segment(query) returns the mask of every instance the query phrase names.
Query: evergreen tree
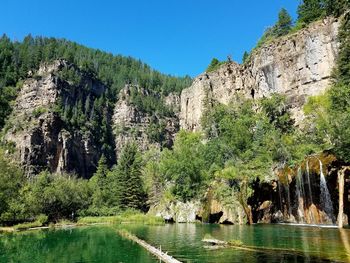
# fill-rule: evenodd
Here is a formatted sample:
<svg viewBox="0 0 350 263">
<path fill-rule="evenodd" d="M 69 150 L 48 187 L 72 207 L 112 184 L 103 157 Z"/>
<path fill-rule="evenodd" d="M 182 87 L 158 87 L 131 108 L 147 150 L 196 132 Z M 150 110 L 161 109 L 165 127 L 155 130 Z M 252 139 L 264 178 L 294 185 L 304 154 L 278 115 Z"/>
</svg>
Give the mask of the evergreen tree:
<svg viewBox="0 0 350 263">
<path fill-rule="evenodd" d="M 292 20 L 291 16 L 289 14 L 286 9 L 282 8 L 278 16 L 278 21 L 275 26 L 275 33 L 277 37 L 279 37 L 288 34 L 292 28 L 293 23 Z"/>
<path fill-rule="evenodd" d="M 88 48 L 66 40 L 62 39 L 26 36 L 22 42 L 12 42 L 5 34 L 0 39 L 0 129 L 3 127 L 5 119 L 11 111 L 11 101 L 15 97 L 11 95 L 17 93 L 15 87 L 22 80 L 28 77 L 28 72 L 35 73 L 41 62 L 50 62 L 57 59 L 65 59 L 79 67 L 79 70 L 83 70 L 86 74 L 103 82 L 107 87 L 106 97 L 109 101 L 114 102 L 120 90 L 133 79 L 137 83 L 142 83 L 143 87 L 152 90 L 156 93 L 166 95 L 172 92 L 179 93 L 184 88 L 189 86 L 191 82 L 191 78 L 187 76 L 183 78 L 179 78 L 159 73 L 140 61 L 118 55 L 114 56 L 111 54 Z M 69 68 L 62 70 L 60 75 L 62 79 L 80 88 L 82 85 L 80 76 L 75 69 Z M 74 105 L 72 111 L 73 115 L 72 122 L 75 126 L 86 120 L 77 114 L 77 112 Z M 87 89 L 84 86 L 85 91 L 92 91 L 89 85 Z M 12 87 L 11 91 L 3 89 L 8 87 Z M 100 108 L 94 108 L 99 112 Z"/>
<path fill-rule="evenodd" d="M 109 203 L 110 196 L 108 178 L 107 180 L 107 175 L 109 171 L 106 156 L 102 155 L 98 163 L 97 171 L 96 172 L 90 180 L 89 183 L 93 191 L 92 197 L 92 203 L 90 209 L 92 212 L 93 210 L 95 214 L 101 215 L 105 215 L 104 214 L 102 210 L 103 208 L 108 206 L 110 202 Z"/>
<path fill-rule="evenodd" d="M 248 58 L 249 58 L 249 53 L 246 51 L 245 51 L 242 58 L 242 62 L 245 63 L 246 63 Z"/>
<path fill-rule="evenodd" d="M 301 4 L 299 5 L 298 10 L 298 21 L 303 24 L 308 24 L 319 19 L 323 16 L 325 15 L 324 0 L 303 0 Z"/>
<path fill-rule="evenodd" d="M 146 203 L 145 194 L 143 190 L 143 183 L 141 177 L 142 160 L 137 148 L 136 144 L 132 143 L 128 143 L 123 149 L 117 166 L 111 173 L 111 177 L 113 188 L 112 192 L 115 196 L 117 203 L 121 209 L 125 209 L 129 208 L 136 209 L 143 209 Z"/>
<path fill-rule="evenodd" d="M 350 2 L 347 0 L 324 0 L 325 4 L 324 4 L 327 16 L 328 15 L 332 15 L 336 17 L 338 17 L 342 14 L 348 9 L 350 8 Z"/>
<path fill-rule="evenodd" d="M 211 62 L 206 70 L 206 72 L 211 72 L 217 70 L 222 63 L 223 62 L 220 62 L 217 58 L 213 58 Z"/>
</svg>

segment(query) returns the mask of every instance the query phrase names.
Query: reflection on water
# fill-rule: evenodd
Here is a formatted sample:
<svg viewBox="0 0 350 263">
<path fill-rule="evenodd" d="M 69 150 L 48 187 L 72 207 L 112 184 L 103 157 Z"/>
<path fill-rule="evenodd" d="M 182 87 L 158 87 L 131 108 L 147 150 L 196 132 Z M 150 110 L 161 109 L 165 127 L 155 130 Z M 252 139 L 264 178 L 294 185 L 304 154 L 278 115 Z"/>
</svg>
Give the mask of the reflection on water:
<svg viewBox="0 0 350 263">
<path fill-rule="evenodd" d="M 6 235 L 0 236 L 0 262 L 9 263 L 15 262 L 32 263 L 77 263 L 94 262 L 98 263 L 111 262 L 142 262 L 149 263 L 158 261 L 137 245 L 118 236 L 112 228 L 108 227 L 91 227 L 87 228 L 78 228 L 69 230 L 47 231 L 39 231 Z"/>
<path fill-rule="evenodd" d="M 349 262 L 349 255 L 345 243 L 349 245 L 350 231 L 345 229 L 341 231 L 337 229 L 328 229 L 307 227 L 275 225 L 237 226 L 183 224 L 182 224 L 174 225 L 143 227 L 128 226 L 128 229 L 149 242 L 157 246 L 162 245 L 163 249 L 180 260 L 187 262 Z M 253 251 L 246 251 L 229 248 L 214 250 L 205 249 L 201 240 L 205 234 L 209 234 L 218 239 L 223 240 L 241 240 L 245 245 L 263 248 L 263 250 Z M 267 249 L 282 249 L 284 251 L 272 250 Z"/>
<path fill-rule="evenodd" d="M 345 249 L 348 262 L 350 262 L 350 243 L 349 230 L 341 229 L 339 229 L 341 240 L 343 244 L 344 248 Z"/>
<path fill-rule="evenodd" d="M 136 244 L 118 236 L 114 228 L 126 228 L 148 242 L 155 246 L 162 247 L 162 250 L 184 262 L 201 262 L 205 263 L 232 262 L 311 262 L 350 262 L 350 230 L 342 229 L 343 230 L 281 225 L 230 226 L 216 225 L 191 224 L 171 224 L 163 226 L 144 226 L 128 225 L 109 227 L 87 227 L 68 230 L 42 231 L 5 235 L 0 236 L 0 262 L 23 262 L 27 263 L 36 262 L 40 263 L 49 262 L 143 262 L 159 262 Z M 241 240 L 244 245 L 265 248 L 254 251 L 248 251 L 231 248 L 212 250 L 204 248 L 201 240 L 205 234 L 209 234 L 218 239 L 225 240 Z"/>
</svg>

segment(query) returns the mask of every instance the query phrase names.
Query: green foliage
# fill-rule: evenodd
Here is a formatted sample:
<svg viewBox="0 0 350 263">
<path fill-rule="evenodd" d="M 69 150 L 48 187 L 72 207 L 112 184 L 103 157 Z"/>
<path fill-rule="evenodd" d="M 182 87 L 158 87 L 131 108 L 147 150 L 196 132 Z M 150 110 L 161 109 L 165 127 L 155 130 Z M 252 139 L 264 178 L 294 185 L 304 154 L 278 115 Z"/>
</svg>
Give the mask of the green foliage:
<svg viewBox="0 0 350 263">
<path fill-rule="evenodd" d="M 71 85 L 75 86 L 79 86 L 81 82 L 82 81 L 81 76 L 77 70 L 76 70 L 72 67 L 64 67 L 63 69 L 59 71 L 59 77 L 64 80 L 69 82 Z"/>
<path fill-rule="evenodd" d="M 275 26 L 274 30 L 277 37 L 283 36 L 288 34 L 291 30 L 293 25 L 293 22 L 291 17 L 287 11 L 286 9 L 282 8 L 279 13 L 278 16 L 278 20 Z"/>
<path fill-rule="evenodd" d="M 128 210 L 117 214 L 119 215 L 104 217 L 85 217 L 79 218 L 78 223 L 79 224 L 90 224 L 99 223 L 120 224 L 128 224 L 126 223 L 133 224 L 156 225 L 160 225 L 164 224 L 164 219 L 150 215 L 141 213 L 140 211 L 132 210 Z"/>
<path fill-rule="evenodd" d="M 206 70 L 207 73 L 215 71 L 220 68 L 221 65 L 225 64 L 225 62 L 220 62 L 217 58 L 213 58 L 211 62 Z"/>
<path fill-rule="evenodd" d="M 338 17 L 342 15 L 350 6 L 349 0 L 303 0 L 298 8 L 298 23 L 303 25 L 307 25 L 326 16 L 332 15 Z"/>
<path fill-rule="evenodd" d="M 349 115 L 350 111 L 350 64 L 349 60 L 350 54 L 350 16 L 349 13 L 343 18 L 339 34 L 340 46 L 340 51 L 338 56 L 337 65 L 335 72 L 335 82 L 332 88 L 329 92 L 329 96 L 330 104 L 328 110 L 330 125 L 329 131 L 331 140 L 334 146 L 335 151 L 339 157 L 346 161 L 350 161 L 350 119 Z"/>
<path fill-rule="evenodd" d="M 129 208 L 134 209 L 145 209 L 145 203 L 146 197 L 143 188 L 142 175 L 141 171 L 142 167 L 142 160 L 139 152 L 138 151 L 137 146 L 133 143 L 128 143 L 123 149 L 117 165 L 108 175 L 110 180 L 111 188 L 112 186 L 111 193 L 115 198 L 114 200 L 115 204 L 124 210 Z"/>
<path fill-rule="evenodd" d="M 18 221 L 22 219 L 22 212 L 24 208 L 24 204 L 20 203 L 20 201 L 18 197 L 25 182 L 25 179 L 22 171 L 14 164 L 10 162 L 10 160 L 6 159 L 2 150 L 0 150 L 0 224 L 4 224 Z"/>
<path fill-rule="evenodd" d="M 278 129 L 283 133 L 289 133 L 293 131 L 294 129 L 294 122 L 289 113 L 286 107 L 285 99 L 286 98 L 281 95 L 277 94 L 272 94 L 271 98 L 265 98 L 261 100 L 261 105 L 266 115 L 269 119 L 270 123 L 273 124 L 276 129 Z"/>
<path fill-rule="evenodd" d="M 12 87 L 1 87 L 1 82 L 0 84 L 0 128 L 4 126 L 6 117 L 11 113 L 11 102 L 15 99 L 17 91 L 17 89 Z"/>
<path fill-rule="evenodd" d="M 79 45 L 76 43 L 61 39 L 26 36 L 22 42 L 12 42 L 5 34 L 0 39 L 0 128 L 4 126 L 4 121 L 11 111 L 11 101 L 16 97 L 16 90 L 8 87 L 16 87 L 16 84 L 27 77 L 29 71 L 34 74 L 41 62 L 50 62 L 57 59 L 65 59 L 78 66 L 81 70 L 86 72 L 95 78 L 100 80 L 108 87 L 109 91 L 107 95 L 108 100 L 113 101 L 121 89 L 127 84 L 133 83 L 147 89 L 152 90 L 157 93 L 166 95 L 171 92 L 180 93 L 183 88 L 188 87 L 191 83 L 191 78 L 187 76 L 182 78 L 162 74 L 152 69 L 147 65 L 130 57 L 124 57 L 120 55 L 115 56 L 111 54 Z M 75 86 L 79 85 L 81 79 L 77 71 L 67 67 L 60 72 L 60 77 L 66 80 Z"/>
<path fill-rule="evenodd" d="M 313 134 L 312 139 L 316 140 L 320 145 L 324 145 L 324 148 L 333 150 L 337 157 L 349 163 L 350 159 L 350 117 L 350 65 L 349 61 L 350 51 L 350 26 L 350 17 L 347 13 L 342 20 L 339 35 L 340 45 L 340 49 L 334 75 L 334 82 L 331 89 L 323 96 L 313 97 L 309 99 L 308 103 L 304 108 L 305 113 L 308 114 L 309 122 L 309 130 Z"/>
<path fill-rule="evenodd" d="M 300 22 L 307 25 L 308 24 L 319 19 L 325 15 L 324 2 L 323 0 L 303 0 L 301 4 L 299 5 L 298 10 L 298 18 L 299 22 Z"/>
<path fill-rule="evenodd" d="M 47 112 L 47 109 L 46 109 L 42 107 L 38 107 L 34 109 L 32 113 L 33 117 L 36 118 L 37 118 L 46 112 Z"/>
<path fill-rule="evenodd" d="M 174 195 L 181 200 L 186 201 L 191 199 L 197 196 L 202 188 L 205 175 L 204 161 L 202 153 L 204 149 L 204 146 L 201 141 L 202 138 L 200 134 L 194 133 L 189 133 L 181 130 L 177 135 L 174 146 L 172 151 L 165 149 L 162 153 L 160 164 L 160 173 L 166 177 L 173 184 L 171 190 Z"/>
<path fill-rule="evenodd" d="M 161 144 L 161 146 L 166 139 L 165 137 L 166 133 L 166 123 L 163 121 L 158 122 L 160 123 L 151 123 L 146 131 L 147 135 L 151 142 L 157 142 Z"/>
<path fill-rule="evenodd" d="M 250 55 L 249 54 L 246 50 L 243 55 L 242 60 L 243 64 L 247 63 Z"/>
<path fill-rule="evenodd" d="M 16 230 L 25 230 L 31 228 L 40 227 L 44 225 L 48 221 L 48 217 L 46 215 L 42 214 L 41 214 L 36 217 L 35 221 L 32 222 L 22 223 L 15 225 L 14 228 Z"/>
<path fill-rule="evenodd" d="M 144 186 L 145 191 L 148 195 L 148 203 L 151 205 L 155 205 L 160 203 L 166 190 L 166 181 L 165 177 L 161 175 L 159 163 L 160 155 L 160 150 L 152 148 L 144 154 L 144 160 L 145 166 L 142 171 L 142 175 Z"/>
<path fill-rule="evenodd" d="M 149 90 L 144 90 L 144 92 L 142 92 L 139 88 L 132 86 L 130 89 L 130 100 L 129 102 L 137 107 L 137 109 L 145 113 L 152 115 L 156 115 L 160 117 L 170 117 L 174 116 L 174 112 L 167 106 L 165 104 L 162 98 L 156 93 Z M 145 91 L 148 94 L 144 94 Z"/>
<path fill-rule="evenodd" d="M 67 175 L 57 175 L 44 172 L 35 177 L 32 182 L 30 182 L 25 190 L 24 196 L 28 211 L 27 211 L 29 215 L 34 215 L 43 214 L 47 215 L 50 221 L 57 221 L 62 218 L 67 219 L 73 219 L 77 216 L 80 209 L 88 208 L 87 207 L 90 201 L 90 191 L 88 187 L 87 182 L 82 179 L 76 179 L 75 177 Z"/>
<path fill-rule="evenodd" d="M 350 8 L 350 2 L 347 0 L 324 0 L 324 6 L 327 15 L 332 15 L 336 17 L 338 17 L 342 15 L 344 13 Z"/>
<path fill-rule="evenodd" d="M 112 207 L 110 203 L 110 183 L 107 177 L 109 171 L 107 163 L 107 160 L 103 154 L 98 163 L 97 171 L 89 181 L 90 189 L 93 189 L 92 195 L 91 197 L 92 201 L 90 206 L 87 211 L 83 212 L 86 214 L 99 215 L 106 215 L 115 214 L 116 211 L 120 211 L 118 207 Z"/>
<path fill-rule="evenodd" d="M 256 48 L 258 48 L 275 39 L 282 36 L 289 34 L 292 30 L 293 26 L 293 22 L 291 17 L 287 11 L 286 9 L 282 8 L 279 13 L 278 16 L 278 20 L 275 24 L 275 25 L 266 29 L 263 35 L 260 40 L 259 40 Z"/>
</svg>

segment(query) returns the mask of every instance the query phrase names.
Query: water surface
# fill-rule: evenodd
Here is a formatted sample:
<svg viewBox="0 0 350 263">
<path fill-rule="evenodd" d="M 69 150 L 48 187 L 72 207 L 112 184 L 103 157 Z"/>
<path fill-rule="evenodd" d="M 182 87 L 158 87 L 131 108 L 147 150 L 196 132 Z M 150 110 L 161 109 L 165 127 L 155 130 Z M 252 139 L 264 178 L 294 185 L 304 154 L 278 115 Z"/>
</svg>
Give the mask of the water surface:
<svg viewBox="0 0 350 263">
<path fill-rule="evenodd" d="M 185 262 L 240 262 L 238 263 L 247 262 L 350 262 L 350 230 L 342 230 L 325 228 L 277 225 L 234 226 L 220 225 L 188 224 L 177 224 L 172 225 L 142 227 L 132 226 L 128 226 L 129 230 L 156 246 L 160 246 L 178 259 Z M 216 238 L 222 240 L 241 240 L 243 244 L 260 248 L 267 248 L 267 250 L 250 251 L 246 251 L 229 248 L 214 250 L 204 248 L 201 240 L 207 233 Z M 268 250 L 268 248 L 285 250 L 289 251 Z"/>
<path fill-rule="evenodd" d="M 158 262 L 155 258 L 142 248 L 130 241 L 120 237 L 116 234 L 115 230 L 109 227 L 100 227 L 86 227 L 62 230 L 36 231 L 12 234 L 0 235 L 0 262 L 9 263 L 15 262 L 32 263 L 75 263 L 96 262 L 103 263 L 112 262 L 114 263 L 123 262 L 127 263 L 132 262 L 141 262 L 150 263 Z"/>
<path fill-rule="evenodd" d="M 144 263 L 160 262 L 138 245 L 117 235 L 116 228 L 125 228 L 156 247 L 160 247 L 176 258 L 184 262 L 199 262 L 203 263 L 236 262 L 242 263 L 265 262 L 350 262 L 350 230 L 344 230 L 282 225 L 231 226 L 221 225 L 189 224 L 170 224 L 162 226 L 146 226 L 128 225 L 87 227 L 61 230 L 36 231 L 23 233 L 0 235 L 0 262 L 19 262 L 32 263 L 61 262 L 66 263 L 101 262 L 123 262 L 127 263 L 136 262 Z M 207 234 L 221 240 L 240 240 L 246 245 L 262 248 L 270 248 L 274 250 L 247 251 L 230 248 L 212 250 L 204 247 L 201 240 Z M 280 251 L 274 249 L 285 249 Z"/>
</svg>

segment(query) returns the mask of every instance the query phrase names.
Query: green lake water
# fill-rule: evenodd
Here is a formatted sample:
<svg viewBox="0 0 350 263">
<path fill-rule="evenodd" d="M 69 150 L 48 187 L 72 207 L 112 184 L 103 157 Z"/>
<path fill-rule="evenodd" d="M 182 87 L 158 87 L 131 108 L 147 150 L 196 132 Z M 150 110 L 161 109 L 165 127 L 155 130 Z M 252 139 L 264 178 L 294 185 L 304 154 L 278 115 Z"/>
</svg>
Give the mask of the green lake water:
<svg viewBox="0 0 350 263">
<path fill-rule="evenodd" d="M 350 262 L 350 230 L 346 229 L 342 230 L 310 227 L 275 225 L 236 226 L 193 224 L 170 224 L 162 226 L 147 226 L 127 225 L 121 226 L 157 247 L 161 246 L 163 251 L 167 251 L 171 255 L 184 262 L 260 262 Z M 62 230 L 40 231 L 12 234 L 0 235 L 0 262 L 92 262 L 160 262 L 145 250 L 134 243 L 118 236 L 115 230 L 119 226 L 87 227 Z M 234 239 L 241 240 L 243 244 L 266 249 L 257 251 L 247 251 L 230 248 L 212 250 L 204 247 L 201 241 L 205 234 L 209 234 L 215 238 L 223 240 L 230 240 Z M 273 250 L 267 248 L 284 249 L 283 251 Z"/>
</svg>

